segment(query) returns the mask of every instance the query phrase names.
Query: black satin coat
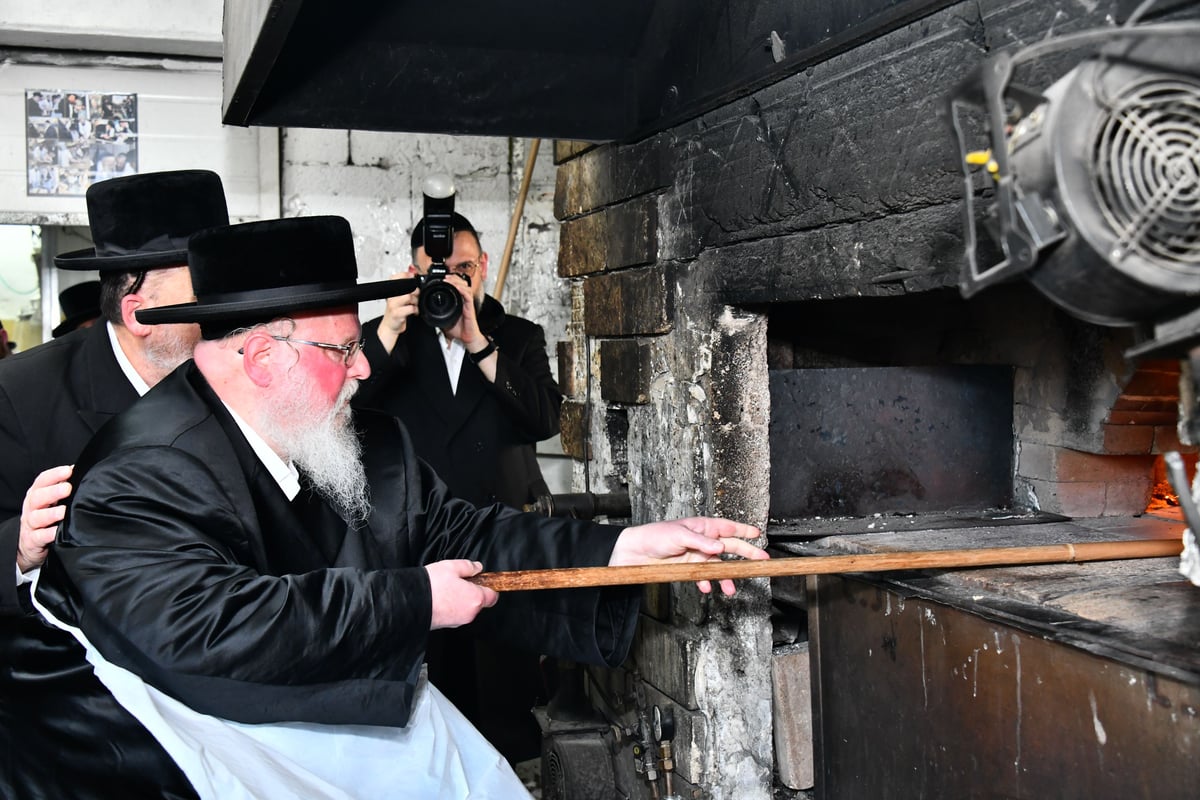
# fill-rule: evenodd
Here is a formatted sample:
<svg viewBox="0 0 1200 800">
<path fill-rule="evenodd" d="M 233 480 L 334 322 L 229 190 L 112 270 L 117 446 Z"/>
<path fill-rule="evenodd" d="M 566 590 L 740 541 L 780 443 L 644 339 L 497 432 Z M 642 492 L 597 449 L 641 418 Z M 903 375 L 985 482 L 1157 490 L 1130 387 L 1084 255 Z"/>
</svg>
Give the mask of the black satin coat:
<svg viewBox="0 0 1200 800">
<path fill-rule="evenodd" d="M 452 498 L 431 470 L 415 458 L 401 425 L 393 418 L 365 413 L 357 417 L 375 511 L 365 526 L 350 528 L 306 492 L 290 505 L 191 361 L 103 430 L 78 459 L 67 520 L 43 572 L 38 597 L 61 618 L 79 626 L 105 657 L 203 713 L 247 723 L 288 721 L 396 725 L 407 722 L 430 625 L 431 599 L 425 563 L 450 558 L 476 559 L 488 570 L 605 564 L 620 528 L 567 520 L 552 520 L 496 506 L 480 509 Z M 614 665 L 625 659 L 634 631 L 639 593 L 633 590 L 574 591 L 505 594 L 488 619 L 497 635 L 573 660 Z M 124 733 L 90 728 L 100 740 Z M 79 724 L 87 727 L 86 706 L 81 703 Z"/>
<path fill-rule="evenodd" d="M 137 394 L 115 359 L 105 325 L 99 324 L 36 347 L 0 362 L 0 559 L 8 570 L 0 580 L 0 797 L 51 800 L 195 796 L 187 780 L 154 741 L 99 683 L 74 638 L 45 624 L 28 603 L 27 585 L 18 592 L 12 579 L 23 496 L 38 473 L 51 467 L 74 463 L 95 430 L 137 401 Z"/>
<path fill-rule="evenodd" d="M 73 463 L 92 435 L 107 421 L 130 406 L 139 397 L 120 368 L 113 353 L 105 324 L 96 324 L 0 361 L 0 561 L 15 562 L 21 509 L 26 491 L 38 474 L 48 468 Z M 0 579 L 0 613 L 20 613 L 14 582 Z"/>
<path fill-rule="evenodd" d="M 481 330 L 495 341 L 499 351 L 495 383 L 489 382 L 469 359 L 464 358 L 456 394 L 452 391 L 436 330 L 413 316 L 390 354 L 384 351 L 377 334 L 380 317 L 363 325 L 364 349 L 373 372 L 354 400 L 356 408 L 377 409 L 401 419 L 408 428 L 416 453 L 431 466 L 455 495 L 478 505 L 500 502 L 519 508 L 548 492 L 536 460 L 535 443 L 558 434 L 562 397 L 549 367 L 544 330 L 533 322 L 506 314 L 498 301 L 487 296 L 477 318 Z"/>
</svg>

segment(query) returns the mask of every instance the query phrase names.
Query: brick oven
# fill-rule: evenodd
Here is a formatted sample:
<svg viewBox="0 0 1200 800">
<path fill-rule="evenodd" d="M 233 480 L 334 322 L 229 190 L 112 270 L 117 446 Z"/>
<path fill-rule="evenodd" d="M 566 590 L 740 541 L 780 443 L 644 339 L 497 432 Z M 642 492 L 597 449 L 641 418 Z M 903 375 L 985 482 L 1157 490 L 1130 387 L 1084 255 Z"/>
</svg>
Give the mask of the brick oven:
<svg viewBox="0 0 1200 800">
<path fill-rule="evenodd" d="M 1021 278 L 965 298 L 958 285 L 965 256 L 962 159 L 945 110 L 946 95 L 992 51 L 1119 23 L 1144 10 L 1136 0 L 837 0 L 791 3 L 780 0 L 616 0 L 601 7 L 534 2 L 503 12 L 488 4 L 380 4 L 355 18 L 340 3 L 272 2 L 227 2 L 226 123 L 554 137 L 560 275 L 571 281 L 571 325 L 558 347 L 564 451 L 572 457 L 577 491 L 629 494 L 633 521 L 697 514 L 723 515 L 762 525 L 777 556 L 1177 536 L 1183 526 L 1163 487 L 1161 454 L 1182 449 L 1195 472 L 1194 445 L 1179 441 L 1179 407 L 1194 411 L 1194 377 L 1173 354 L 1129 359 L 1145 331 L 1080 321 Z M 703 597 L 689 584 L 650 587 L 633 656 L 623 670 L 566 673 L 562 693 L 541 716 L 547 735 L 544 796 L 554 799 L 684 797 L 747 800 L 779 798 L 1192 796 L 1200 774 L 1200 591 L 1179 577 L 1173 560 L 747 581 L 734 599 Z M 1062 73 L 1071 55 L 1061 52 L 1022 76 L 1042 87 Z M 1194 19 L 1197 4 L 1162 0 L 1155 13 Z M 254 36 L 229 23 L 246 18 L 260 27 Z"/>
<path fill-rule="evenodd" d="M 1195 448 L 1178 440 L 1181 364 L 1175 358 L 1126 359 L 1138 331 L 1080 322 L 1021 281 L 964 300 L 957 287 L 964 249 L 958 153 L 940 106 L 944 93 L 989 49 L 1104 23 L 1114 5 L 1015 3 L 954 4 L 656 135 L 618 146 L 558 143 L 556 212 L 561 220 L 560 273 L 575 279 L 573 336 L 559 350 L 570 401 L 564 412 L 564 444 L 578 460 L 577 477 L 596 491 L 629 490 L 636 520 L 702 511 L 763 523 L 776 555 L 1009 545 L 1179 534 L 1179 512 L 1146 513 L 1163 494 L 1161 453 Z M 1141 564 L 1013 568 L 874 578 L 834 577 L 748 586 L 735 602 L 699 598 L 689 585 L 655 589 L 629 671 L 592 677 L 591 696 L 636 739 L 638 702 L 673 710 L 675 789 L 679 796 L 746 797 L 1181 796 L 1200 776 L 1193 753 L 1200 742 L 1200 593 L 1179 577 L 1170 558 Z M 652 797 L 645 772 L 629 769 L 617 782 L 629 796 Z"/>
</svg>

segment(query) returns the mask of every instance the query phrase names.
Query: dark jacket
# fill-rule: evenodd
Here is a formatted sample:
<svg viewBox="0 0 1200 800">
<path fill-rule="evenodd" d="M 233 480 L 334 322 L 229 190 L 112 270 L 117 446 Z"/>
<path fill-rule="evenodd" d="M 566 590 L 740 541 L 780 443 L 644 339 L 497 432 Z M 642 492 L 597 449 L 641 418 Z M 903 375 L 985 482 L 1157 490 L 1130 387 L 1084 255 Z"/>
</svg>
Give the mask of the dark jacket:
<svg viewBox="0 0 1200 800">
<path fill-rule="evenodd" d="M 452 557 L 480 560 L 487 570 L 605 564 L 620 528 L 549 519 L 494 506 L 480 510 L 450 497 L 444 485 L 414 455 L 401 427 L 393 418 L 365 413 L 357 417 L 374 512 L 365 526 L 349 527 L 306 491 L 290 505 L 191 361 L 108 426 L 90 444 L 77 463 L 67 519 L 43 571 L 38 596 L 58 617 L 79 626 L 105 657 L 201 712 L 247 723 L 286 721 L 402 725 L 407 721 L 429 630 L 431 603 L 427 573 L 420 565 Z M 627 654 L 636 620 L 638 593 L 626 590 L 515 593 L 503 597 L 487 618 L 497 635 L 588 663 L 618 664 Z M 79 727 L 88 728 L 88 698 L 79 698 Z M 124 733 L 92 728 L 98 742 Z"/>
<path fill-rule="evenodd" d="M 48 468 L 74 463 L 81 450 L 101 425 L 134 403 L 138 395 L 120 368 L 110 346 L 106 325 L 97 324 L 0 361 L 0 558 L 10 565 L 15 561 L 21 509 L 26 492 L 38 474 Z M 0 579 L 0 614 L 19 611 L 14 581 Z"/>
<path fill-rule="evenodd" d="M 558 434 L 562 397 L 550 371 L 543 328 L 527 320 L 505 314 L 500 302 L 486 296 L 478 317 L 480 329 L 495 341 L 499 351 L 495 383 L 490 383 L 470 360 L 464 358 L 457 393 L 452 393 L 436 330 L 413 316 L 390 354 L 385 352 L 376 335 L 381 317 L 366 323 L 363 332 L 372 373 L 355 398 L 355 407 L 377 409 L 401 419 L 407 427 L 416 453 L 432 467 L 455 495 L 478 505 L 501 502 L 518 508 L 548 491 L 536 462 L 535 443 Z"/>
<path fill-rule="evenodd" d="M 105 325 L 99 324 L 46 343 L 0 363 L 0 556 L 8 571 L 0 582 L 3 612 L 0 616 L 0 793 L 1 797 L 34 800 L 68 797 L 87 799 L 194 796 L 187 780 L 136 721 L 107 694 L 84 659 L 83 649 L 69 636 L 46 625 L 28 604 L 28 584 L 17 593 L 12 577 L 19 530 L 19 516 L 25 493 L 40 471 L 75 461 L 96 430 L 137 401 L 137 394 L 115 360 Z M 85 727 L 77 722 L 82 712 L 89 718 Z"/>
</svg>

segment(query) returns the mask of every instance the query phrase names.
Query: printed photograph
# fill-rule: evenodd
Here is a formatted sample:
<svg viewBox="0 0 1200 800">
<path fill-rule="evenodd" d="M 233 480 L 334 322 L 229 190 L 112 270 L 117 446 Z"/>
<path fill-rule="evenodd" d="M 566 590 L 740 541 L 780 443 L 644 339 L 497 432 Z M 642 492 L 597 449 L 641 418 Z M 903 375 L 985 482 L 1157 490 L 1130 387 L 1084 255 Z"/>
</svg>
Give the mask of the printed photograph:
<svg viewBox="0 0 1200 800">
<path fill-rule="evenodd" d="M 49 89 L 26 89 L 28 195 L 83 196 L 91 183 L 123 175 L 136 174 L 138 170 L 137 95 L 133 93 L 119 93 Z"/>
</svg>

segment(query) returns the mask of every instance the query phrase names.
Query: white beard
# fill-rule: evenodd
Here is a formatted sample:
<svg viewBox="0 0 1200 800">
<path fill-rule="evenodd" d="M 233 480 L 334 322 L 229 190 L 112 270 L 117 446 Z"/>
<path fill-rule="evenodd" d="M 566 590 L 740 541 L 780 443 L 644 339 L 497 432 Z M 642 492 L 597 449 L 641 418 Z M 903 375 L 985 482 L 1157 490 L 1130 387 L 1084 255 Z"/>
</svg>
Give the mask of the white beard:
<svg viewBox="0 0 1200 800">
<path fill-rule="evenodd" d="M 289 379 L 261 416 L 266 438 L 285 451 L 286 455 L 309 480 L 316 491 L 329 502 L 351 523 L 366 521 L 371 509 L 369 493 L 361 457 L 361 444 L 352 426 L 349 401 L 357 389 L 357 381 L 348 383 L 340 393 L 333 407 L 326 411 L 318 409 L 305 382 L 294 378 L 289 372 Z"/>
</svg>

